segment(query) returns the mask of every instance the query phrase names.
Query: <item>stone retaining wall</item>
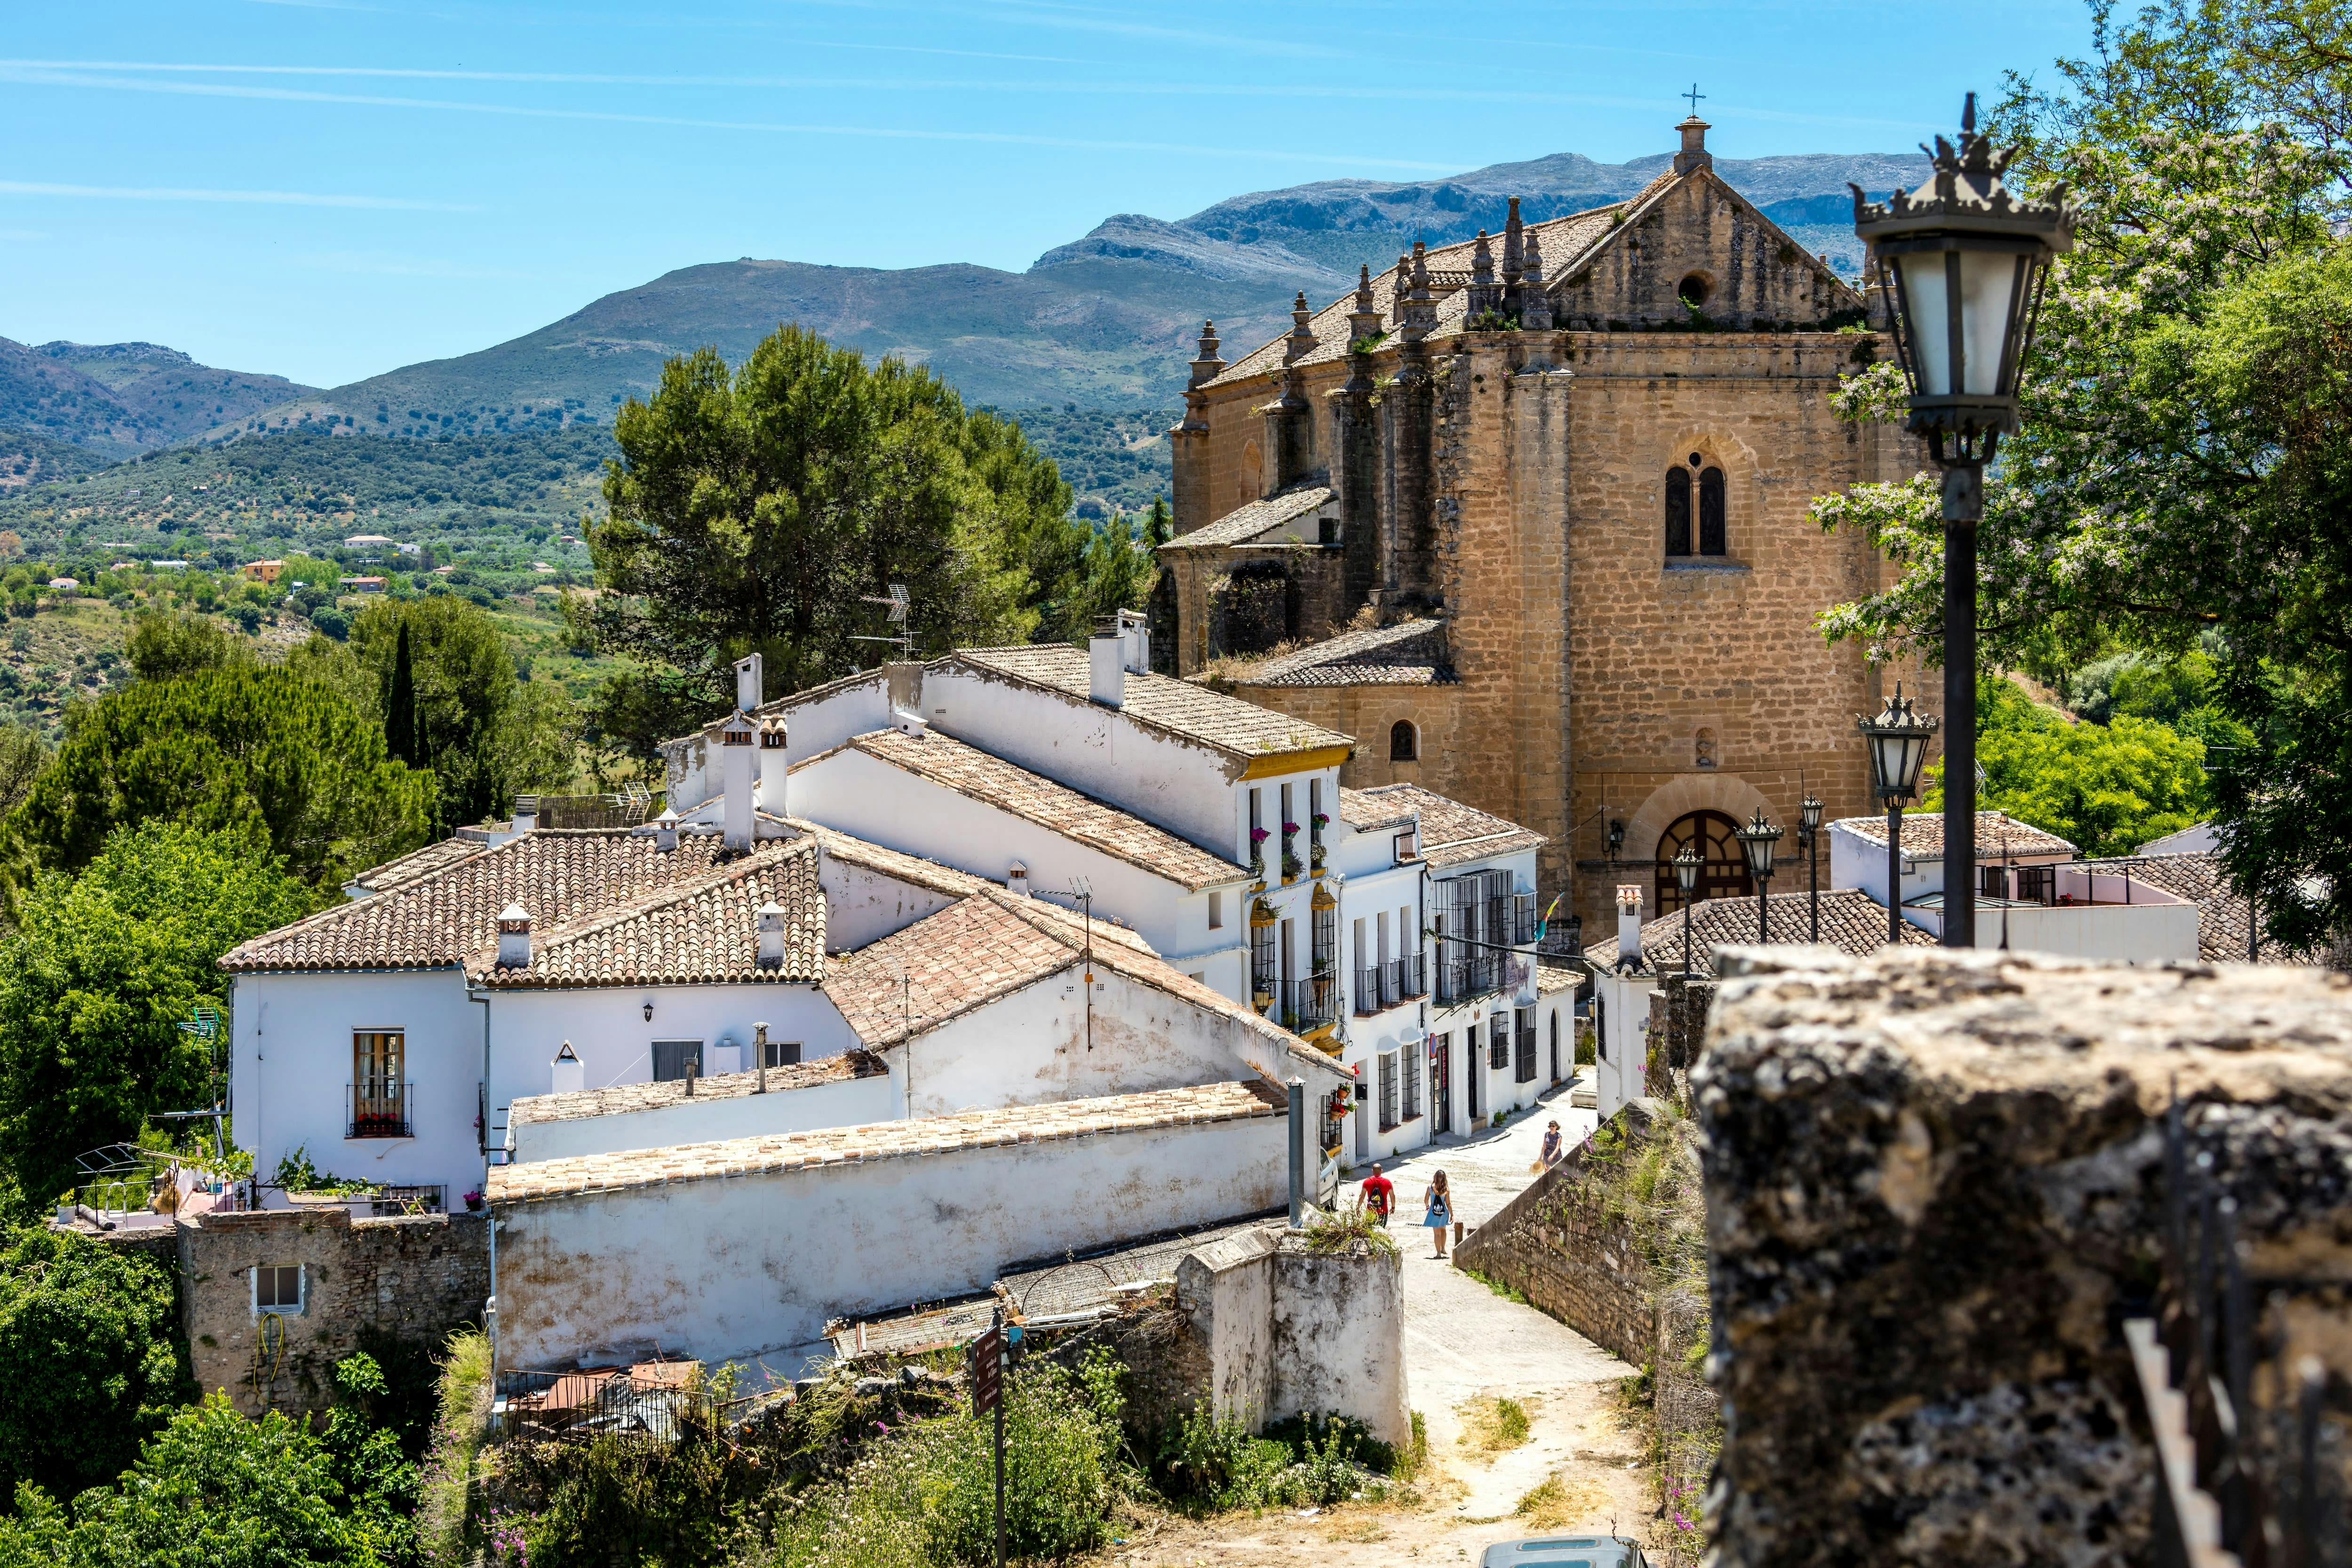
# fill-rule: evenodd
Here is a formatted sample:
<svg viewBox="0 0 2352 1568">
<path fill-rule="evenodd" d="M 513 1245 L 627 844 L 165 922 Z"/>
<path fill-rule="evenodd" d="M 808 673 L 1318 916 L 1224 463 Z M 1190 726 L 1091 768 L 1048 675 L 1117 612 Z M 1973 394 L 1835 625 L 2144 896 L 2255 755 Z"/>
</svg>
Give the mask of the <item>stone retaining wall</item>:
<svg viewBox="0 0 2352 1568">
<path fill-rule="evenodd" d="M 197 1383 L 205 1393 L 226 1389 L 237 1409 L 255 1416 L 266 1409 L 309 1413 L 334 1404 L 333 1364 L 352 1352 L 385 1341 L 438 1345 L 455 1329 L 480 1322 L 490 1287 L 487 1218 L 465 1215 L 353 1219 L 341 1205 L 201 1215 L 175 1226 L 183 1320 Z M 254 1268 L 290 1267 L 303 1270 L 300 1309 L 268 1311 L 256 1304 Z"/>
<path fill-rule="evenodd" d="M 1463 1241 L 1456 1252 L 1457 1266 L 1523 1293 L 1531 1303 L 1636 1367 L 1651 1360 L 1658 1329 L 1633 1236 L 1622 1218 L 1610 1213 L 1611 1184 L 1620 1173 L 1622 1153 L 1596 1163 L 1588 1145 L 1573 1151 Z M 1609 1125 L 1622 1137 L 1621 1152 L 1638 1145 L 1658 1113 L 1653 1101 L 1631 1101 Z"/>
</svg>

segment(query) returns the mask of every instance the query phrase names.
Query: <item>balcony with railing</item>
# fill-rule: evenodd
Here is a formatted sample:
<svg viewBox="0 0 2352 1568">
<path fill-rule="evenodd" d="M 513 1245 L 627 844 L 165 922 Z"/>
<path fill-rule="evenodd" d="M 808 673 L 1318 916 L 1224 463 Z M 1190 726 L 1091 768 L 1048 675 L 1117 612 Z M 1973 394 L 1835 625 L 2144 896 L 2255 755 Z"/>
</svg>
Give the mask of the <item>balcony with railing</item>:
<svg viewBox="0 0 2352 1568">
<path fill-rule="evenodd" d="M 1524 946 L 1538 941 L 1538 922 L 1535 893 L 1514 894 L 1512 901 L 1512 915 L 1513 946 Z"/>
<path fill-rule="evenodd" d="M 1481 949 L 1442 956 L 1437 963 L 1436 997 L 1441 1005 L 1456 1005 L 1500 988 L 1504 983 L 1496 954 Z"/>
<path fill-rule="evenodd" d="M 1334 973 L 1307 977 L 1295 983 L 1291 1024 L 1294 1030 L 1304 1031 L 1329 1024 L 1337 1020 L 1339 993 L 1339 976 Z"/>
<path fill-rule="evenodd" d="M 390 1079 L 363 1079 L 347 1086 L 347 1139 L 404 1139 L 413 1136 L 410 1117 L 413 1084 Z"/>
<path fill-rule="evenodd" d="M 1427 994 L 1426 963 L 1424 956 L 1417 952 L 1391 961 L 1388 967 L 1394 999 L 1401 1000 L 1421 997 Z"/>
</svg>

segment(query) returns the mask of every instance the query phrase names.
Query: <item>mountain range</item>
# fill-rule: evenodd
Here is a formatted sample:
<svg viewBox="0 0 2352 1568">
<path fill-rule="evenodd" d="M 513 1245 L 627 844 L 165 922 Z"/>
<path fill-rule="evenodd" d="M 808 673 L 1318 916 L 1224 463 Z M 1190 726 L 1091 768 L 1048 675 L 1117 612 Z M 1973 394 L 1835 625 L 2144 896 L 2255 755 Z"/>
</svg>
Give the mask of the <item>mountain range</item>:
<svg viewBox="0 0 2352 1568">
<path fill-rule="evenodd" d="M 391 436 L 480 435 L 607 421 L 619 402 L 651 389 L 666 359 L 708 343 L 735 362 L 780 322 L 794 321 L 837 342 L 930 366 L 973 403 L 1021 410 L 1164 409 L 1175 405 L 1203 317 L 1216 318 L 1231 359 L 1281 332 L 1295 291 L 1322 303 L 1351 286 L 1360 263 L 1380 271 L 1419 237 L 1438 245 L 1501 227 L 1512 195 L 1531 222 L 1622 198 L 1643 186 L 1670 163 L 1665 153 L 1611 165 L 1562 153 L 1422 182 L 1328 181 L 1231 197 L 1177 222 L 1121 213 L 1017 272 L 961 263 L 890 270 L 746 258 L 688 267 L 597 300 L 540 330 L 470 354 L 421 363 L 331 389 L 201 365 L 176 351 L 150 344 L 0 343 L 0 486 L 65 476 L 71 465 L 6 437 L 14 429 L 108 457 L 303 424 Z M 1717 170 L 1799 241 L 1850 272 L 1859 265 L 1848 181 L 1876 193 L 1922 178 L 1927 160 L 1912 153 L 1718 159 Z"/>
</svg>

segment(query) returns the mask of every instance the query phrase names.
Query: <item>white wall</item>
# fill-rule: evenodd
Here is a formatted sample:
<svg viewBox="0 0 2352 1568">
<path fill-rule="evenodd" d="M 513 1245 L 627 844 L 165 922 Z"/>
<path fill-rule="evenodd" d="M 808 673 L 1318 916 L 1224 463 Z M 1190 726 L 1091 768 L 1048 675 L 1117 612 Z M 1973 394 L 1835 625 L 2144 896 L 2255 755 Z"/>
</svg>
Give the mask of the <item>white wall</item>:
<svg viewBox="0 0 2352 1568">
<path fill-rule="evenodd" d="M 1270 1116 L 914 1156 L 885 1158 L 494 1205 L 500 1368 L 553 1368 L 637 1360 L 656 1352 L 715 1361 L 743 1358 L 817 1340 L 828 1319 L 981 1291 L 1014 1263 L 1111 1245 L 1139 1234 L 1265 1212 L 1286 1201 L 1285 1119 Z"/>
<path fill-rule="evenodd" d="M 887 1054 L 911 1116 L 938 1116 L 968 1110 L 1193 1086 L 1264 1076 L 1283 1082 L 1300 1066 L 1268 1039 L 1235 1020 L 1097 965 L 1091 1051 L 1087 1047 L 1082 963 L 1075 955 L 1069 967 L 918 1037 L 910 1047 L 893 1047 Z M 1310 1095 L 1334 1087 L 1310 1081 Z"/>
<path fill-rule="evenodd" d="M 787 722 L 788 743 L 783 755 L 787 766 L 820 753 L 857 734 L 887 727 L 890 721 L 887 672 L 877 668 L 866 679 L 815 699 L 797 703 L 786 700 L 782 710 Z M 724 784 L 709 763 L 709 731 L 700 731 L 665 749 L 669 807 L 682 815 L 719 794 Z M 779 800 L 771 781 L 767 794 L 768 810 L 802 816 L 796 804 Z"/>
<path fill-rule="evenodd" d="M 1883 906 L 1885 902 L 1888 858 L 1886 845 L 1863 837 L 1843 822 L 1830 824 L 1831 862 L 1827 888 L 1859 888 Z M 1944 875 L 1942 858 L 1905 857 L 1900 881 L 1900 900 L 1906 900 L 1942 890 Z M 2005 863 L 2012 867 L 2065 864 L 2069 858 L 2065 854 L 2012 855 Z M 1914 924 L 1929 925 L 1933 919 L 1927 912 L 1906 909 L 1904 917 Z M 1979 864 L 2001 864 L 1998 857 L 1979 857 Z"/>
<path fill-rule="evenodd" d="M 894 933 L 957 900 L 957 895 L 942 893 L 827 856 L 820 857 L 819 878 L 826 907 L 826 947 L 829 953 L 854 951 Z"/>
<path fill-rule="evenodd" d="M 641 1110 L 550 1121 L 525 1121 L 512 1126 L 507 1140 L 512 1161 L 520 1163 L 876 1123 L 901 1119 L 905 1111 L 891 1075 L 877 1074 L 765 1093 L 719 1098 L 701 1096 Z"/>
<path fill-rule="evenodd" d="M 551 1065 L 567 1039 L 583 1064 L 584 1087 L 592 1089 L 653 1080 L 652 1043 L 656 1040 L 700 1040 L 704 1072 L 727 1071 L 751 1065 L 747 1056 L 736 1060 L 719 1047 L 731 1044 L 740 1053 L 752 1043 L 756 1022 L 769 1023 L 771 1042 L 799 1041 L 804 1060 L 836 1055 L 859 1043 L 837 1008 L 817 987 L 801 984 L 756 984 L 498 991 L 491 999 L 491 1144 L 503 1147 L 507 1105 L 515 1098 L 551 1092 Z M 655 1007 L 650 1022 L 643 1015 L 648 1000 Z"/>
<path fill-rule="evenodd" d="M 1655 975 L 1602 970 L 1596 978 L 1596 1002 L 1599 1008 L 1596 1079 L 1599 1117 L 1605 1121 L 1629 1100 L 1645 1095 L 1646 1028 L 1652 994 L 1658 988 Z"/>
<path fill-rule="evenodd" d="M 483 1008 L 467 1002 L 463 973 L 453 969 L 386 973 L 244 974 L 235 977 L 232 992 L 231 1106 L 236 1143 L 253 1155 L 257 1177 L 268 1182 L 280 1159 L 301 1147 L 316 1170 L 340 1177 L 394 1184 L 442 1184 L 450 1205 L 480 1184 L 485 1166 L 475 1126 L 483 1067 Z M 354 1031 L 397 1029 L 406 1036 L 403 1078 L 411 1085 L 410 1139 L 348 1138 L 348 1087 L 352 1080 Z"/>
<path fill-rule="evenodd" d="M 952 666 L 926 673 L 923 717 L 942 731 L 1090 795 L 1108 800 L 1213 852 L 1230 856 L 1234 851 L 1234 762 L 1221 752 L 1144 728 L 1109 709 L 1022 685 L 977 669 Z"/>
<path fill-rule="evenodd" d="M 860 837 L 1003 884 L 1014 859 L 1026 865 L 1033 888 L 1063 892 L 1081 877 L 1092 881 L 1097 913 L 1123 920 L 1172 963 L 1187 968 L 1192 956 L 1233 948 L 1236 928 L 1231 911 L 1246 884 L 1238 880 L 1223 888 L 1228 924 L 1220 931 L 1208 928 L 1208 894 L 1188 892 L 1181 885 L 1032 822 L 902 771 L 862 752 L 849 749 L 808 765 L 793 775 L 794 814 Z"/>
<path fill-rule="evenodd" d="M 1177 1265 L 1176 1299 L 1210 1358 L 1208 1397 L 1216 1415 L 1256 1429 L 1295 1415 L 1337 1414 L 1359 1420 L 1380 1440 L 1401 1446 L 1410 1439 L 1409 1398 L 1402 1342 L 1405 1320 L 1400 1258 L 1392 1255 L 1323 1256 L 1308 1253 L 1297 1239 L 1271 1228 L 1234 1235 L 1185 1256 Z"/>
</svg>

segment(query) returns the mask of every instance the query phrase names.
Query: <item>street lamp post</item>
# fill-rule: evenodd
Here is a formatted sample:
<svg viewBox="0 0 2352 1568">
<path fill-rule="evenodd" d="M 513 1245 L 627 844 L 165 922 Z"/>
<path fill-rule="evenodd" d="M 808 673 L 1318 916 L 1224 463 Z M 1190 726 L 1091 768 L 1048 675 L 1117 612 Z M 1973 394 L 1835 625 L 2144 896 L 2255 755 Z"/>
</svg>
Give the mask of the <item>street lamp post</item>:
<svg viewBox="0 0 2352 1568">
<path fill-rule="evenodd" d="M 1899 682 L 1877 718 L 1858 717 L 1857 721 L 1871 764 L 1873 788 L 1886 811 L 1888 847 L 1887 890 L 1889 944 L 1900 942 L 1901 835 L 1902 803 L 1916 794 L 1929 740 L 1938 727 L 1936 718 L 1915 714 L 1911 701 L 1903 698 Z M 1947 900 L 1951 885 L 1948 876 Z"/>
<path fill-rule="evenodd" d="M 1943 939 L 1945 946 L 1973 946 L 1975 770 L 1974 740 L 1977 602 L 1977 527 L 1983 514 L 1982 478 L 2000 435 L 2018 429 L 2017 380 L 2053 257 L 2070 247 L 2077 210 L 2061 185 L 2047 202 L 2020 201 L 2000 181 L 2016 150 L 1998 150 L 1975 130 L 1975 94 L 1968 95 L 1958 149 L 1938 136 L 1932 181 L 1909 194 L 1897 189 L 1885 205 L 1869 203 L 1855 185 L 1855 232 L 1885 267 L 1895 297 L 1891 315 L 1899 362 L 1910 390 L 1907 429 L 1928 436 L 1933 458 L 1941 468 L 1945 550 L 1943 657 L 1946 727 Z"/>
<path fill-rule="evenodd" d="M 1818 836 L 1824 807 L 1823 803 L 1808 793 L 1801 805 L 1799 840 L 1808 858 L 1811 942 L 1818 945 L 1821 939 L 1819 918 L 1818 882 Z"/>
<path fill-rule="evenodd" d="M 1685 843 L 1672 861 L 1682 897 L 1684 941 L 1684 973 L 1686 977 L 1692 973 L 1691 929 L 1695 908 L 1694 896 L 1704 862 L 1694 843 Z"/>
<path fill-rule="evenodd" d="M 1767 902 L 1769 883 L 1775 870 L 1774 848 L 1785 830 L 1769 823 L 1762 807 L 1758 806 L 1748 825 L 1735 831 L 1746 853 L 1750 872 L 1757 883 L 1759 918 L 1759 943 L 1769 942 L 1769 907 Z"/>
</svg>

